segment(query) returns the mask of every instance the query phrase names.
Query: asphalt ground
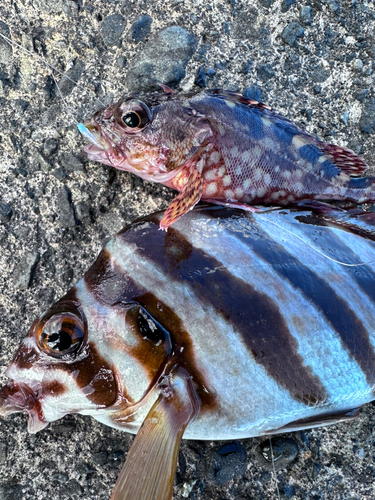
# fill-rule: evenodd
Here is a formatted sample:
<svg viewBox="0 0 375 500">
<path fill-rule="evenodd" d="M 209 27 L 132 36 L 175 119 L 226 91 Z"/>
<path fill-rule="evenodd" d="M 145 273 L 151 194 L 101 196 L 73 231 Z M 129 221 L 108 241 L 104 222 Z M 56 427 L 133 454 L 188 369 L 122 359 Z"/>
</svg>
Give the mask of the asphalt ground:
<svg viewBox="0 0 375 500">
<path fill-rule="evenodd" d="M 89 162 L 80 155 L 83 144 L 72 117 L 81 122 L 100 106 L 96 98 L 105 103 L 157 80 L 188 91 L 196 86 L 246 91 L 247 95 L 265 102 L 322 139 L 355 149 L 370 166 L 375 166 L 375 133 L 374 57 L 375 7 L 373 2 L 326 0 L 191 1 L 80 1 L 4 0 L 0 6 L 0 31 L 35 55 L 28 55 L 0 40 L 0 382 L 5 382 L 4 370 L 32 322 L 82 276 L 109 237 L 137 217 L 166 207 L 174 195 L 170 190 L 108 167 Z M 25 415 L 16 415 L 0 420 L 0 500 L 81 498 L 108 499 L 133 437 L 98 424 L 93 418 L 70 415 L 34 435 L 27 434 Z M 280 497 L 302 499 L 374 499 L 374 408 L 369 404 L 355 422 L 290 434 L 273 443 L 282 457 L 275 462 Z M 263 458 L 268 452 L 264 437 L 234 442 L 182 442 L 173 498 L 208 499 L 278 499 L 271 463 Z M 36 55 L 79 82 L 80 88 L 49 68 Z M 58 81 L 65 103 L 56 87 L 54 78 Z"/>
</svg>

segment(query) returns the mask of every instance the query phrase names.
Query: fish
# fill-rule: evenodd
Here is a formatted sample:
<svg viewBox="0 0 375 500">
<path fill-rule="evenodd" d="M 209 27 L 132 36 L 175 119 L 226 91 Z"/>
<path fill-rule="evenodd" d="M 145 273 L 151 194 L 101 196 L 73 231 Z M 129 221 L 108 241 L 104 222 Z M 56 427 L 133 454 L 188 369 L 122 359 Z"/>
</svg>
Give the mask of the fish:
<svg viewBox="0 0 375 500">
<path fill-rule="evenodd" d="M 80 131 L 90 143 L 83 148 L 88 158 L 135 174 L 144 179 L 163 184 L 180 192 L 169 205 L 159 226 L 165 230 L 196 205 L 199 200 L 255 211 L 254 205 L 274 205 L 289 206 L 306 204 L 310 201 L 349 201 L 357 204 L 375 201 L 375 177 L 360 177 L 368 168 L 365 162 L 348 148 L 326 143 L 311 135 L 280 115 L 269 106 L 232 91 L 216 89 L 177 93 L 163 84 L 163 92 L 137 92 L 99 110 L 89 119 L 78 125 Z"/>
<path fill-rule="evenodd" d="M 29 432 L 35 433 L 69 413 L 88 415 L 107 425 L 136 435 L 113 492 L 112 499 L 171 499 L 179 446 L 182 438 L 204 440 L 232 439 L 275 434 L 351 420 L 357 417 L 362 406 L 374 400 L 375 368 L 375 336 L 373 316 L 375 297 L 375 214 L 360 211 L 288 209 L 266 210 L 255 213 L 214 205 L 199 205 L 165 232 L 158 230 L 163 211 L 136 220 L 110 240 L 81 280 L 34 322 L 5 373 L 8 380 L 0 392 L 0 416 L 27 411 Z"/>
</svg>

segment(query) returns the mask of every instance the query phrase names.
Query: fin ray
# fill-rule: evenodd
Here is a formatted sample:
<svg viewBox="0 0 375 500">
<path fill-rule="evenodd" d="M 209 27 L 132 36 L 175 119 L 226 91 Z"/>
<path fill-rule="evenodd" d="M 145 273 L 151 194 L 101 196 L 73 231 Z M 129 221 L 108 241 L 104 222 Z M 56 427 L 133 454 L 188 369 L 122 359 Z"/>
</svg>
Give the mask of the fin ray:
<svg viewBox="0 0 375 500">
<path fill-rule="evenodd" d="M 154 403 L 133 442 L 112 494 L 111 500 L 171 500 L 173 492 L 173 486 L 180 444 L 184 431 L 189 422 L 195 417 L 199 410 L 199 403 L 189 375 L 184 369 L 180 368 L 176 375 L 170 375 L 165 379 L 169 379 L 157 401 Z"/>
</svg>

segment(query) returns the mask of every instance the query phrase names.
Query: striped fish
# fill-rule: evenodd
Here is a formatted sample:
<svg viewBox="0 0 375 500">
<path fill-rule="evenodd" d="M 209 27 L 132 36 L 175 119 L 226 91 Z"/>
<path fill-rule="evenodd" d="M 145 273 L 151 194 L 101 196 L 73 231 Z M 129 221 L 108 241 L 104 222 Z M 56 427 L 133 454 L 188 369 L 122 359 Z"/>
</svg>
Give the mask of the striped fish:
<svg viewBox="0 0 375 500">
<path fill-rule="evenodd" d="M 171 499 L 180 439 L 232 439 L 263 435 L 323 425 L 353 418 L 362 405 L 374 399 L 375 369 L 375 336 L 373 316 L 375 297 L 375 214 L 353 214 L 332 210 L 319 214 L 311 211 L 275 210 L 252 214 L 235 209 L 203 206 L 193 210 L 166 232 L 158 231 L 162 212 L 137 220 L 115 236 L 102 251 L 94 264 L 77 284 L 34 323 L 6 372 L 9 381 L 0 392 L 0 414 L 28 411 L 30 432 L 36 432 L 71 411 L 91 415 L 105 424 L 137 434 L 113 493 L 113 499 Z"/>
</svg>

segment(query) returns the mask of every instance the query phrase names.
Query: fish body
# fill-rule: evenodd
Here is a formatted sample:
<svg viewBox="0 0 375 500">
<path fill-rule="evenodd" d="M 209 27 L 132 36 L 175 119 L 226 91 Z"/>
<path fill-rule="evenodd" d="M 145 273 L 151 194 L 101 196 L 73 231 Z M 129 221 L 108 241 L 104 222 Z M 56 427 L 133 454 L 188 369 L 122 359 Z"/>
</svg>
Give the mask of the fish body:
<svg viewBox="0 0 375 500">
<path fill-rule="evenodd" d="M 302 130 L 266 105 L 233 92 L 221 90 L 205 90 L 197 92 L 176 94 L 164 86 L 165 93 L 145 94 L 134 94 L 100 110 L 79 128 L 92 143 L 84 148 L 87 158 L 135 173 L 144 179 L 162 183 L 181 193 L 170 204 L 160 225 L 164 230 L 201 200 L 252 210 L 252 205 L 293 205 L 309 200 L 346 200 L 358 203 L 375 200 L 374 178 L 367 177 L 355 178 L 367 170 L 367 165 L 352 150 L 323 142 Z"/>
<path fill-rule="evenodd" d="M 105 247 L 94 264 L 77 284 L 34 323 L 6 372 L 9 381 L 0 392 L 0 415 L 26 410 L 29 414 L 29 431 L 35 432 L 68 413 L 77 412 L 91 416 L 108 425 L 135 433 L 139 431 L 116 488 L 121 498 L 171 498 L 166 496 L 149 497 L 131 489 L 128 478 L 132 470 L 142 466 L 146 477 L 156 481 L 152 467 L 156 457 L 166 459 L 168 472 L 158 484 L 172 483 L 179 442 L 182 436 L 193 439 L 235 439 L 306 428 L 353 418 L 360 406 L 375 399 L 375 334 L 373 316 L 375 297 L 375 220 L 373 214 L 352 216 L 345 212 L 333 211 L 318 215 L 310 211 L 267 211 L 253 214 L 230 208 L 202 206 L 189 213 L 166 232 L 158 231 L 162 213 L 142 218 L 118 233 Z M 148 448 L 151 463 L 139 462 Z"/>
</svg>

